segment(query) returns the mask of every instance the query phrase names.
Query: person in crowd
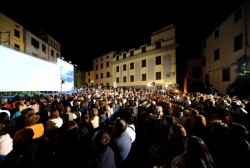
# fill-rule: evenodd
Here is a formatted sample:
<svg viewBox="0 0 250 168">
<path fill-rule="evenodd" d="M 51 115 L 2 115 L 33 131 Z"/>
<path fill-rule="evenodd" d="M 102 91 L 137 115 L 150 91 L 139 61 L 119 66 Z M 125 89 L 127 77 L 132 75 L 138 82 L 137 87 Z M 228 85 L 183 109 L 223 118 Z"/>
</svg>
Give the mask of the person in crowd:
<svg viewBox="0 0 250 168">
<path fill-rule="evenodd" d="M 250 160 L 249 162 L 250 154 L 249 131 L 243 124 L 233 122 L 229 124 L 229 126 L 231 131 L 230 134 L 230 148 L 229 152 L 230 152 L 228 160 L 231 167 L 235 167 L 248 168 L 250 167 Z"/>
<path fill-rule="evenodd" d="M 98 129 L 100 124 L 98 113 L 98 109 L 97 108 L 93 108 L 90 113 L 91 115 L 90 121 L 93 125 L 94 129 Z"/>
<path fill-rule="evenodd" d="M 22 111 L 23 113 L 23 127 L 24 125 L 23 129 L 32 129 L 34 134 L 32 138 L 35 139 L 40 137 L 44 135 L 44 127 L 42 123 L 38 123 L 39 119 L 39 116 L 38 116 L 33 108 L 27 108 Z M 19 134 L 21 137 L 20 133 L 22 132 L 22 129 L 15 132 L 15 134 Z"/>
<path fill-rule="evenodd" d="M 127 126 L 126 132 L 129 134 L 131 141 L 132 144 L 135 141 L 136 137 L 136 130 L 134 122 L 135 121 L 135 117 L 133 112 L 128 111 L 124 111 L 121 116 L 122 120 L 123 118 L 125 122 L 126 122 Z"/>
<path fill-rule="evenodd" d="M 94 157 L 89 163 L 87 167 L 90 168 L 116 168 L 115 160 L 115 156 L 113 151 L 111 147 L 109 146 L 110 140 L 111 139 L 109 133 L 103 130 L 100 130 L 96 132 L 95 133 L 93 137 L 92 143 L 94 151 Z"/>
<path fill-rule="evenodd" d="M 203 140 L 196 136 L 189 136 L 185 141 L 185 146 L 184 144 L 185 151 L 181 154 L 175 157 L 171 163 L 171 168 L 212 168 L 214 167 L 214 163 L 213 158 L 208 149 L 206 145 Z"/>
<path fill-rule="evenodd" d="M 45 127 L 45 134 L 50 137 L 52 136 L 53 137 L 57 136 L 57 134 L 60 128 L 62 127 L 63 123 L 63 119 L 60 117 L 58 109 L 54 108 L 52 108 L 50 112 L 51 114 L 50 119 L 47 120 Z"/>
<path fill-rule="evenodd" d="M 13 140 L 8 132 L 8 125 L 10 122 L 9 118 L 9 114 L 4 112 L 1 112 L 0 115 L 0 168 L 1 166 L 5 160 L 7 156 L 13 149 Z"/>
<path fill-rule="evenodd" d="M 112 136 L 112 140 L 110 145 L 115 154 L 115 158 L 116 166 L 118 167 L 122 165 L 128 156 L 130 152 L 132 144 L 131 145 L 131 140 L 129 134 L 126 132 L 127 126 L 126 122 L 123 119 L 119 118 L 115 120 L 114 126 L 111 136 Z"/>
</svg>

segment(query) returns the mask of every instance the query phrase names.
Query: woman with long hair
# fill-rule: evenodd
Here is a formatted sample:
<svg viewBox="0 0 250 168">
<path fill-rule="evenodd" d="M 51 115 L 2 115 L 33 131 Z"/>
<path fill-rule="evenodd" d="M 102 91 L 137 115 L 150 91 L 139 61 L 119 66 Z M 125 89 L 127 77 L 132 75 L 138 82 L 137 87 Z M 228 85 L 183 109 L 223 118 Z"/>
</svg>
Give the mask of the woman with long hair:
<svg viewBox="0 0 250 168">
<path fill-rule="evenodd" d="M 214 164 L 212 156 L 209 151 L 206 145 L 202 139 L 196 136 L 188 136 L 186 140 L 184 145 L 185 151 L 180 155 L 174 158 L 171 164 L 171 168 L 213 168 L 214 166 Z"/>
</svg>

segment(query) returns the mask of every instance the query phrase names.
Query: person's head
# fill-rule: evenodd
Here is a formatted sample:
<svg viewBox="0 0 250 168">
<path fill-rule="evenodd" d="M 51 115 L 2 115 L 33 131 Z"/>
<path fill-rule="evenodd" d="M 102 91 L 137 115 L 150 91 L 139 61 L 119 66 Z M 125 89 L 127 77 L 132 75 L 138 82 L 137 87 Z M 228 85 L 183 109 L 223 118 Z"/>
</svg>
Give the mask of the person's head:
<svg viewBox="0 0 250 168">
<path fill-rule="evenodd" d="M 7 113 L 3 112 L 1 112 L 0 115 L 0 137 L 3 135 L 7 134 L 7 127 L 9 120 L 9 115 Z"/>
<path fill-rule="evenodd" d="M 108 134 L 109 133 L 103 130 L 100 130 L 96 132 L 95 133 L 92 139 L 93 145 L 95 150 L 98 151 L 105 149 L 109 144 L 110 140 L 110 135 Z"/>
<path fill-rule="evenodd" d="M 117 120 L 116 118 L 113 129 L 113 133 L 115 136 L 119 136 L 120 135 L 124 132 L 126 131 L 127 125 L 124 119 L 118 118 Z"/>
<path fill-rule="evenodd" d="M 24 121 L 26 126 L 30 126 L 38 123 L 40 117 L 36 114 L 34 109 L 32 108 L 27 108 L 22 111 L 24 116 Z"/>
<path fill-rule="evenodd" d="M 181 125 L 179 124 L 174 124 L 170 127 L 169 134 L 169 139 L 184 139 L 187 135 L 185 128 Z"/>
<path fill-rule="evenodd" d="M 9 114 L 5 112 L 1 112 L 0 115 L 0 124 L 3 123 L 8 123 L 10 121 Z"/>
<path fill-rule="evenodd" d="M 208 167 L 209 164 L 209 166 L 213 165 L 213 160 L 212 156 L 209 151 L 206 144 L 205 143 L 202 139 L 196 136 L 188 136 L 185 141 L 184 146 L 186 153 L 189 157 L 190 158 L 199 158 L 203 160 Z"/>
<path fill-rule="evenodd" d="M 127 124 L 134 124 L 135 120 L 135 116 L 134 113 L 126 111 L 121 115 L 122 120 L 123 118 Z"/>
<path fill-rule="evenodd" d="M 97 116 L 98 116 L 98 109 L 97 108 L 93 108 L 91 111 L 91 115 L 92 117 Z"/>
<path fill-rule="evenodd" d="M 241 140 L 249 137 L 249 130 L 243 125 L 239 123 L 232 122 L 229 126 L 231 131 L 231 136 L 233 140 Z"/>
<path fill-rule="evenodd" d="M 51 116 L 52 120 L 54 118 L 59 118 L 60 116 L 59 112 L 57 108 L 52 108 L 50 112 L 51 112 Z"/>
</svg>

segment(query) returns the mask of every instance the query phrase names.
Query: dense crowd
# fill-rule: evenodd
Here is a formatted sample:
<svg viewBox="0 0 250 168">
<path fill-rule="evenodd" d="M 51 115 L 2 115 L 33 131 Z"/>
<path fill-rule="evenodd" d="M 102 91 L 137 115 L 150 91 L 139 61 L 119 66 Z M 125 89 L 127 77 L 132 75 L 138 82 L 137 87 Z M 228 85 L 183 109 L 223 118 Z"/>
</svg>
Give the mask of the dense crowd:
<svg viewBox="0 0 250 168">
<path fill-rule="evenodd" d="M 55 94 L 47 96 L 42 95 L 26 96 L 22 97 L 16 96 L 11 100 L 1 97 L 0 114 L 0 167 L 18 167 L 39 168 L 65 166 L 77 166 L 93 168 L 137 167 L 192 168 L 250 167 L 250 156 L 249 131 L 250 121 L 249 113 L 250 109 L 249 100 L 241 100 L 234 96 L 220 96 L 211 94 L 172 92 L 161 90 L 112 89 L 97 89 L 85 88 L 77 93 L 67 94 Z"/>
</svg>

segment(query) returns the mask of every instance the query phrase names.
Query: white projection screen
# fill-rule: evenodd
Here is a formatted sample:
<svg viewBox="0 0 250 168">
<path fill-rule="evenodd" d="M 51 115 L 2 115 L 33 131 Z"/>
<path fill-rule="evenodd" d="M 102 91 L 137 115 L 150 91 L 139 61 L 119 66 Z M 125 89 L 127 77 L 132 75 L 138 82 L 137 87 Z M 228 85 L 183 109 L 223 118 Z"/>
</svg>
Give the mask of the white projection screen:
<svg viewBox="0 0 250 168">
<path fill-rule="evenodd" d="M 1 76 L 0 89 L 1 92 L 8 91 L 61 91 L 60 66 L 55 63 L 51 63 L 14 50 L 0 45 L 0 72 Z"/>
<path fill-rule="evenodd" d="M 63 92 L 67 92 L 65 93 L 73 91 L 74 87 L 74 66 L 71 64 L 59 58 L 57 60 L 58 65 L 60 68 L 61 83 L 61 87 L 60 91 Z"/>
</svg>

